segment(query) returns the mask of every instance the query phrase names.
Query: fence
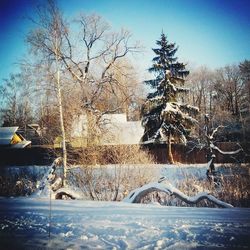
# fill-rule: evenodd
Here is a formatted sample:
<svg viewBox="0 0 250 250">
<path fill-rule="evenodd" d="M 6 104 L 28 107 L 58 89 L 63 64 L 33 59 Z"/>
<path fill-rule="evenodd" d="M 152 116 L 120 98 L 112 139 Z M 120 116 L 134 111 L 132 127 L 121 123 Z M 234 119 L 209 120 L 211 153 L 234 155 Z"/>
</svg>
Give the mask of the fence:
<svg viewBox="0 0 250 250">
<path fill-rule="evenodd" d="M 181 144 L 173 144 L 172 149 L 173 157 L 176 162 L 191 164 L 196 163 L 207 163 L 207 152 L 205 148 L 191 148 Z M 250 143 L 242 145 L 244 152 L 243 151 L 235 155 L 224 155 L 218 152 L 215 152 L 216 158 L 216 163 L 225 163 L 246 162 L 250 162 Z M 155 159 L 157 163 L 168 163 L 167 154 L 167 150 L 168 144 L 150 144 L 144 146 Z M 237 150 L 240 146 L 233 142 L 221 142 L 216 144 L 221 150 L 229 152 Z"/>
<path fill-rule="evenodd" d="M 54 149 L 51 147 L 46 147 L 38 146 L 40 147 L 35 147 L 20 149 L 0 148 L 0 166 L 31 165 L 49 165 L 60 152 L 60 149 Z M 178 144 L 172 144 L 172 150 L 175 162 L 191 164 L 196 163 L 203 163 L 207 162 L 205 149 L 200 149 L 196 148 L 192 149 L 184 145 Z M 250 143 L 246 143 L 248 144 L 242 145 L 244 151 L 236 155 L 223 155 L 219 153 L 216 153 L 216 163 L 221 163 L 250 162 Z M 149 144 L 141 146 L 143 150 L 147 150 L 155 159 L 156 163 L 168 163 L 167 154 L 167 149 L 168 145 L 164 144 Z M 223 143 L 219 143 L 215 144 L 222 150 L 225 151 L 233 151 L 240 147 L 236 143 L 224 142 Z M 112 152 L 112 147 L 123 147 L 126 151 L 126 147 L 130 147 L 132 145 L 118 145 L 116 146 L 97 146 L 100 147 L 105 147 L 104 151 L 107 157 L 105 163 L 107 163 L 109 151 Z M 77 161 L 77 154 L 74 154 L 74 150 L 69 152 L 69 158 L 75 158 Z M 89 150 L 87 148 L 83 150 L 83 154 Z M 114 162 L 108 162 L 109 163 L 116 163 Z"/>
</svg>

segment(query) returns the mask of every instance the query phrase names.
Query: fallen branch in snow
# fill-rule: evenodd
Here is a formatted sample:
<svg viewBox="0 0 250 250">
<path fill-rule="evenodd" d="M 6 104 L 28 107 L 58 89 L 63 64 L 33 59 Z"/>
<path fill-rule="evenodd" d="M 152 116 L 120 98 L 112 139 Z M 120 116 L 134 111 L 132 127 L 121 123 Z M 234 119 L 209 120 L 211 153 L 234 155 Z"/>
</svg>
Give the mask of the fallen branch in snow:
<svg viewBox="0 0 250 250">
<path fill-rule="evenodd" d="M 81 195 L 69 188 L 61 188 L 54 193 L 54 198 L 57 199 L 63 199 L 63 196 L 65 196 L 69 198 L 74 200 L 77 199 L 77 200 L 82 198 Z"/>
<path fill-rule="evenodd" d="M 69 188 L 62 188 L 62 178 L 60 177 L 56 178 L 56 167 L 57 167 L 61 164 L 62 160 L 61 156 L 60 158 L 56 158 L 49 168 L 46 175 L 43 178 L 41 182 L 35 195 L 38 196 L 48 195 L 49 192 L 50 197 L 51 199 L 51 194 L 53 199 L 62 199 L 63 197 L 67 197 L 73 199 L 80 199 L 81 197 L 78 193 Z"/>
<path fill-rule="evenodd" d="M 59 157 L 55 159 L 49 168 L 49 170 L 48 170 L 46 175 L 45 175 L 40 183 L 39 188 L 38 186 L 38 190 L 42 191 L 46 187 L 47 183 L 51 183 L 55 178 L 55 172 L 56 168 L 60 163 L 62 159 L 63 158 Z"/>
<path fill-rule="evenodd" d="M 168 182 L 164 184 L 160 182 L 166 181 L 164 177 L 159 180 L 159 182 L 153 182 L 145 185 L 130 192 L 128 196 L 124 199 L 123 200 L 124 202 L 133 203 L 140 203 L 143 197 L 150 193 L 154 191 L 159 191 L 164 192 L 170 195 L 173 195 L 177 197 L 183 201 L 189 204 L 196 204 L 200 201 L 206 199 L 219 206 L 225 208 L 230 208 L 234 207 L 232 205 L 219 200 L 213 196 L 208 193 L 204 192 L 200 193 L 196 196 L 190 197 L 186 195 L 176 188 L 170 183 Z"/>
</svg>

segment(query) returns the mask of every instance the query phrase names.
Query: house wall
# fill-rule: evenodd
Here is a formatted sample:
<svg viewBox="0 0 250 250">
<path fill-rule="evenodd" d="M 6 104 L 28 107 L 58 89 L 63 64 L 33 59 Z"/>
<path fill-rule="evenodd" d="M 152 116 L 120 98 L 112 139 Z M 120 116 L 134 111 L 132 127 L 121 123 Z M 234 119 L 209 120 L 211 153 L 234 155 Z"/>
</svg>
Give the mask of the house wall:
<svg viewBox="0 0 250 250">
<path fill-rule="evenodd" d="M 101 121 L 103 125 L 105 132 L 101 135 L 99 143 L 101 145 L 120 145 L 139 144 L 144 131 L 140 121 L 128 121 L 125 113 L 123 114 L 107 114 L 103 115 Z M 79 115 L 75 120 L 72 127 L 71 137 L 73 138 L 71 142 L 72 146 L 83 146 L 83 145 L 87 146 L 87 139 L 88 134 L 87 127 L 87 115 Z"/>
</svg>

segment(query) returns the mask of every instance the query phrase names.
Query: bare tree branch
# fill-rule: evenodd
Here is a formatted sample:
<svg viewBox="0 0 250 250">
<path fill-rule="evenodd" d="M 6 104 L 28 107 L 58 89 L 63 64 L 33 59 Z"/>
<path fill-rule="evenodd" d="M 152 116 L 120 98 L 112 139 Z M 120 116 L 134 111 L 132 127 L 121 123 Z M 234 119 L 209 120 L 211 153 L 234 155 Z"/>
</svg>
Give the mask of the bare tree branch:
<svg viewBox="0 0 250 250">
<path fill-rule="evenodd" d="M 243 149 L 241 148 L 237 149 L 239 150 L 231 151 L 224 151 L 219 148 L 212 143 L 210 143 L 210 147 L 215 150 L 216 150 L 220 153 L 224 155 L 231 155 L 238 154 L 238 153 L 243 151 Z"/>
</svg>

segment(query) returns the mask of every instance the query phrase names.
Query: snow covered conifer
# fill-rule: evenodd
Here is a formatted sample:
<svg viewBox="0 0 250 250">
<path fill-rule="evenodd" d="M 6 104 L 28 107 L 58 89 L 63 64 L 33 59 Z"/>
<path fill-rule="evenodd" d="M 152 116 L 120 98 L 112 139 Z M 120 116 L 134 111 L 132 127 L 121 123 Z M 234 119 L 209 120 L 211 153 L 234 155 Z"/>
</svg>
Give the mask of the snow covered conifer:
<svg viewBox="0 0 250 250">
<path fill-rule="evenodd" d="M 174 162 L 172 154 L 171 145 L 172 141 L 186 144 L 186 137 L 189 133 L 192 126 L 195 124 L 196 120 L 190 116 L 198 113 L 198 108 L 179 102 L 178 98 L 180 93 L 186 92 L 189 90 L 183 87 L 185 78 L 190 73 L 185 68 L 185 64 L 179 63 L 175 54 L 178 48 L 176 47 L 175 43 L 168 42 L 164 33 L 161 34 L 161 39 L 156 41 L 158 48 L 154 49 L 153 50 L 156 55 L 153 59 L 153 64 L 149 71 L 156 74 L 156 78 L 144 82 L 151 87 L 154 91 L 147 96 L 147 99 L 142 108 L 142 124 L 144 127 L 144 134 L 141 140 L 144 143 L 162 143 L 167 142 L 168 146 L 167 156 L 170 164 Z"/>
</svg>

